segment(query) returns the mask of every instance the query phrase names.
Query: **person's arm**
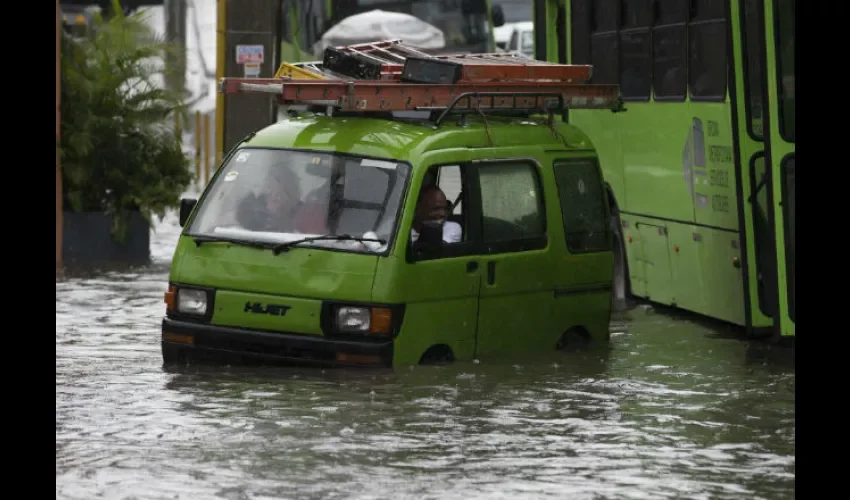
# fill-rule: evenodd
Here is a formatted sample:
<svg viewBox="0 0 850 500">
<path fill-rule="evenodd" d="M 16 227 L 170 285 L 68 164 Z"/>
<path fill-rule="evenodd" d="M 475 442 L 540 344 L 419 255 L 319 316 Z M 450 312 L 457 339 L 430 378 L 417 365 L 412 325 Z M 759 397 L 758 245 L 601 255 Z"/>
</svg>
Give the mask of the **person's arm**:
<svg viewBox="0 0 850 500">
<path fill-rule="evenodd" d="M 324 234 L 328 232 L 327 223 L 327 210 L 325 205 L 317 203 L 306 203 L 301 205 L 295 217 L 295 227 L 298 232 L 306 234 Z"/>
<path fill-rule="evenodd" d="M 446 221 L 443 227 L 443 238 L 444 242 L 449 243 L 458 243 L 462 241 L 462 230 L 461 226 L 457 223 L 450 221 Z"/>
</svg>

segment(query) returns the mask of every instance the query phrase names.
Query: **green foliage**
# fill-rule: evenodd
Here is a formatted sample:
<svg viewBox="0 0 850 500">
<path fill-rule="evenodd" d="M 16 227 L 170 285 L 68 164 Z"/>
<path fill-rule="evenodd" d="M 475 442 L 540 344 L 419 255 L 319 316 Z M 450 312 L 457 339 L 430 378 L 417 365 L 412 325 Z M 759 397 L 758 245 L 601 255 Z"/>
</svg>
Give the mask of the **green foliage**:
<svg viewBox="0 0 850 500">
<path fill-rule="evenodd" d="M 64 32 L 61 43 L 61 137 L 59 146 L 63 175 L 63 194 L 66 210 L 78 212 L 95 211 L 115 214 L 115 236 L 122 239 L 126 212 L 139 210 L 148 221 L 154 213 L 161 218 L 167 209 L 179 207 L 179 199 L 192 180 L 188 159 L 182 150 L 181 138 L 175 133 L 174 114 L 181 114 L 181 123 L 187 123 L 182 93 L 164 89 L 168 76 L 164 62 L 166 58 L 178 63 L 168 67 L 181 72 L 184 60 L 177 47 L 158 39 L 140 15 L 125 16 L 115 0 L 114 16 L 107 20 L 97 17 L 85 35 L 77 38 Z"/>
</svg>

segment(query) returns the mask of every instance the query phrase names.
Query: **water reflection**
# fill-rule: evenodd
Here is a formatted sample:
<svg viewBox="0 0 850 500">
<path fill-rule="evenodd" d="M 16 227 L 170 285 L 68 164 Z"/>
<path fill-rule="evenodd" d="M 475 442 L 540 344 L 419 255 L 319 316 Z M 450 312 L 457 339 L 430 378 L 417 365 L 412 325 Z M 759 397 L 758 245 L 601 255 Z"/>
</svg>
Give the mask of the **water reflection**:
<svg viewBox="0 0 850 500">
<path fill-rule="evenodd" d="M 795 374 L 793 359 L 781 361 L 772 348 L 746 342 L 682 317 L 673 319 L 642 306 L 614 319 L 611 346 L 505 362 L 470 363 L 396 370 L 187 367 L 168 372 L 161 367 L 158 339 L 167 272 L 168 244 L 178 232 L 166 224 L 157 231 L 161 252 L 149 268 L 57 281 L 56 394 L 57 498 L 372 498 L 764 498 L 793 498 L 795 467 Z"/>
</svg>

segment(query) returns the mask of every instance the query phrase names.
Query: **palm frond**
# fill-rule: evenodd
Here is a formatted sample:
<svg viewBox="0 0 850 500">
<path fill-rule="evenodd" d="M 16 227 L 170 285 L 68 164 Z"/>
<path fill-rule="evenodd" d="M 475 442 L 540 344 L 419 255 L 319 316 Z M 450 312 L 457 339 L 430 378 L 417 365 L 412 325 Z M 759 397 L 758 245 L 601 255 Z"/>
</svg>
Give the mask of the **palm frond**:
<svg viewBox="0 0 850 500">
<path fill-rule="evenodd" d="M 169 76 L 186 68 L 182 49 L 163 40 L 146 23 L 143 15 L 125 15 L 119 1 L 113 0 L 113 17 L 96 19 L 86 36 L 75 38 L 64 33 L 61 42 L 61 82 L 62 86 L 60 151 L 63 167 L 65 198 L 71 209 L 120 213 L 127 210 L 139 210 L 147 217 L 179 204 L 179 197 L 191 181 L 187 158 L 170 122 L 175 112 L 183 113 L 185 106 L 182 93 L 166 87 Z"/>
</svg>

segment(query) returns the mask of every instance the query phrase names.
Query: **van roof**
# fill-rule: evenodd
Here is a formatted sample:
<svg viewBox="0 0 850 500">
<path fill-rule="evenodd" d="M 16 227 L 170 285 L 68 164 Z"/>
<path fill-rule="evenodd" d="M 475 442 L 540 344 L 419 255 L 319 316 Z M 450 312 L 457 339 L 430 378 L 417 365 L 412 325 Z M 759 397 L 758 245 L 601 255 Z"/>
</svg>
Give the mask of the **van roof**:
<svg viewBox="0 0 850 500">
<path fill-rule="evenodd" d="M 468 117 L 463 124 L 456 120 L 447 120 L 438 129 L 427 122 L 406 121 L 356 116 L 340 118 L 317 114 L 289 118 L 262 129 L 241 144 L 238 148 L 253 147 L 286 148 L 343 153 L 417 163 L 412 160 L 430 152 L 454 149 L 469 149 L 495 147 L 537 147 L 547 150 L 580 151 L 594 149 L 588 136 L 573 125 L 556 121 L 550 126 L 546 119 L 491 117 Z"/>
</svg>

